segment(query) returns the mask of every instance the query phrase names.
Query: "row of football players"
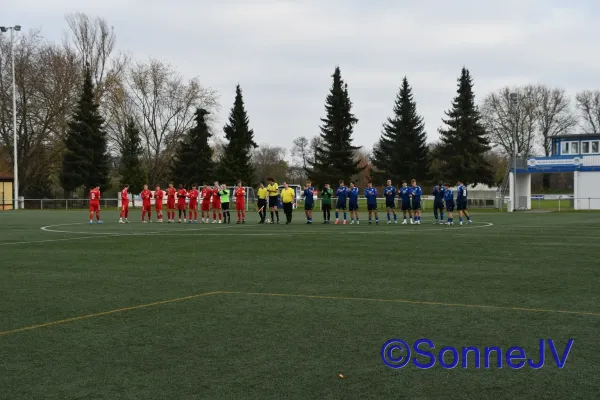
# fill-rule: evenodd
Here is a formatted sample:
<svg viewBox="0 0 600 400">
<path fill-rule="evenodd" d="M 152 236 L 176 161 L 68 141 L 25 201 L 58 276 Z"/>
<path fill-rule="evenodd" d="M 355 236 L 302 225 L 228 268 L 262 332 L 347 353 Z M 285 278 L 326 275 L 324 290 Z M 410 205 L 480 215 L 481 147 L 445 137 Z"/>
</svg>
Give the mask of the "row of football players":
<svg viewBox="0 0 600 400">
<path fill-rule="evenodd" d="M 392 185 L 392 181 L 388 180 L 383 192 L 385 199 L 388 225 L 392 223 L 392 214 L 394 223 L 398 223 L 398 217 L 396 213 L 396 196 L 397 194 L 404 218 L 402 224 L 407 224 L 407 213 L 411 224 L 421 224 L 421 200 L 423 191 L 414 178 L 409 186 L 405 180 L 399 189 Z M 463 225 L 463 214 L 466 218 L 468 223 L 472 222 L 467 209 L 467 187 L 459 180 L 456 202 L 450 185 L 439 183 L 433 190 L 435 224 L 444 224 L 444 210 L 448 211 L 448 218 L 445 224 L 453 225 L 453 214 L 455 207 L 459 215 L 459 223 Z M 359 197 L 360 191 L 352 180 L 349 187 L 341 180 L 335 194 L 337 200 L 335 211 L 335 224 L 340 224 L 340 214 L 343 213 L 342 225 L 347 223 L 347 209 L 350 213 L 351 224 L 360 224 L 359 211 Z M 376 225 L 380 223 L 377 206 L 378 190 L 369 182 L 364 194 L 367 201 L 368 223 L 371 224 L 374 216 Z M 303 193 L 305 212 L 307 224 L 312 224 L 315 191 L 311 182 L 306 182 Z M 329 224 L 331 220 L 331 203 L 334 193 L 328 183 L 321 193 L 321 200 L 324 224 Z"/>
<path fill-rule="evenodd" d="M 201 198 L 201 222 L 208 223 L 211 210 L 213 215 L 213 223 L 231 223 L 231 217 L 229 209 L 231 191 L 225 186 L 216 181 L 212 187 L 206 182 L 200 191 L 197 185 L 193 185 L 189 191 L 181 183 L 177 190 L 171 182 L 166 190 L 163 190 L 157 185 L 153 193 L 146 184 L 140 195 L 142 202 L 142 223 L 152 222 L 152 207 L 151 200 L 155 199 L 154 208 L 158 222 L 163 222 L 163 199 L 167 197 L 167 223 L 174 223 L 178 211 L 178 222 L 198 223 L 198 202 Z M 245 201 L 246 191 L 239 180 L 234 190 L 236 209 L 238 218 L 237 223 L 241 224 L 245 223 Z M 90 191 L 89 222 L 93 224 L 93 218 L 95 213 L 97 223 L 101 224 L 100 211 L 100 188 L 96 187 Z M 124 185 L 121 194 L 121 206 L 119 223 L 129 223 L 128 217 L 129 211 L 129 185 Z"/>
</svg>

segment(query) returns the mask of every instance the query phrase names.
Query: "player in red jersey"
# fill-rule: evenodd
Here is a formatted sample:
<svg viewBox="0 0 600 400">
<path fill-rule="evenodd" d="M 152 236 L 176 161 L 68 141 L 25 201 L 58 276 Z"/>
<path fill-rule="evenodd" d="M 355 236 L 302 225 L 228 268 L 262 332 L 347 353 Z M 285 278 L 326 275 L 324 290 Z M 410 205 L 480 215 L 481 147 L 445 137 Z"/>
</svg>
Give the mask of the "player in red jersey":
<svg viewBox="0 0 600 400">
<path fill-rule="evenodd" d="M 219 183 L 217 180 L 215 183 L 214 181 L 214 186 L 212 189 L 212 201 L 213 219 L 213 223 L 221 223 L 222 217 L 221 205 L 221 201 L 219 192 L 221 188 L 220 189 Z M 218 213 L 218 220 L 217 217 L 217 211 Z"/>
<path fill-rule="evenodd" d="M 165 193 L 157 184 L 154 194 L 155 204 L 155 210 L 157 214 L 157 222 L 162 223 L 163 221 L 163 200 Z"/>
<path fill-rule="evenodd" d="M 198 198 L 200 193 L 197 189 L 197 184 L 193 184 L 192 189 L 188 192 L 189 202 L 188 209 L 189 207 L 189 223 L 192 223 L 192 218 L 194 223 L 197 223 L 198 209 Z"/>
<path fill-rule="evenodd" d="M 121 224 L 124 223 L 129 223 L 128 218 L 129 199 L 128 195 L 129 185 L 125 184 L 123 189 L 121 192 L 121 201 L 122 207 L 121 207 L 119 223 Z M 122 219 L 125 218 L 125 220 Z"/>
<path fill-rule="evenodd" d="M 102 225 L 102 221 L 100 219 L 100 205 L 99 200 L 101 196 L 100 187 L 96 186 L 94 189 L 90 190 L 89 197 L 90 201 L 89 206 L 89 223 L 93 225 L 93 217 L 95 212 L 97 223 Z"/>
<path fill-rule="evenodd" d="M 234 193 L 236 200 L 236 208 L 238 219 L 237 224 L 245 224 L 245 197 L 246 193 L 245 188 L 242 187 L 242 182 L 237 180 L 237 186 Z"/>
<path fill-rule="evenodd" d="M 144 185 L 144 188 L 141 193 L 142 203 L 142 222 L 146 224 L 145 218 L 146 213 L 148 216 L 148 221 L 151 222 L 151 206 L 152 192 L 148 189 L 148 185 Z"/>
<path fill-rule="evenodd" d="M 177 190 L 174 187 L 173 183 L 171 182 L 166 192 L 167 196 L 167 209 L 168 223 L 174 223 L 175 217 L 175 211 L 176 205 L 175 207 L 176 202 L 175 199 L 177 194 Z"/>
<path fill-rule="evenodd" d="M 201 211 L 202 223 L 209 223 L 210 205 L 211 207 L 212 190 L 206 182 L 205 182 L 201 193 L 202 201 L 201 207 Z"/>
<path fill-rule="evenodd" d="M 186 204 L 187 192 L 185 188 L 184 188 L 182 184 L 180 184 L 177 193 L 177 206 L 179 213 L 179 221 L 177 222 L 181 223 L 182 221 L 182 213 L 183 215 L 183 221 L 185 224 L 186 220 Z"/>
</svg>

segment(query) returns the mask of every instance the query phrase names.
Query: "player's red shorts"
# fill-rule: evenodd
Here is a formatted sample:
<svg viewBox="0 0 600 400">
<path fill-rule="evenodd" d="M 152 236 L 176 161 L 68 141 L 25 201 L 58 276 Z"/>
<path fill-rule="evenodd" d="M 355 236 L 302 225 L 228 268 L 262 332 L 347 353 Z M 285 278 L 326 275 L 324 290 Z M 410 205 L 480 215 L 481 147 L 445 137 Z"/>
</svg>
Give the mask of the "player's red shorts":
<svg viewBox="0 0 600 400">
<path fill-rule="evenodd" d="M 186 207 L 186 203 L 184 202 L 178 202 L 177 206 L 178 210 L 185 210 Z"/>
<path fill-rule="evenodd" d="M 99 203 L 90 203 L 89 207 L 89 211 L 92 212 L 98 212 L 100 211 L 100 207 Z"/>
<path fill-rule="evenodd" d="M 173 199 L 169 198 L 168 200 L 167 198 L 167 209 L 174 210 L 175 208 L 175 199 Z"/>
<path fill-rule="evenodd" d="M 155 204 L 155 210 L 158 211 L 162 211 L 163 207 L 163 205 L 162 201 L 156 201 Z"/>
<path fill-rule="evenodd" d="M 151 211 L 151 203 L 143 203 L 142 207 L 142 211 L 148 212 L 146 211 Z"/>
<path fill-rule="evenodd" d="M 129 202 L 127 201 L 122 201 L 122 210 L 124 211 L 128 210 L 129 204 Z"/>
<path fill-rule="evenodd" d="M 197 201 L 191 200 L 190 199 L 189 205 L 189 209 L 196 210 L 198 207 Z"/>
<path fill-rule="evenodd" d="M 215 210 L 220 210 L 221 208 L 221 202 L 219 201 L 216 201 L 212 202 L 212 208 Z"/>
<path fill-rule="evenodd" d="M 203 201 L 201 205 L 201 211 L 209 211 L 210 209 L 210 202 L 205 202 Z"/>
<path fill-rule="evenodd" d="M 236 201 L 236 211 L 241 211 L 245 210 L 245 202 L 242 202 Z"/>
</svg>

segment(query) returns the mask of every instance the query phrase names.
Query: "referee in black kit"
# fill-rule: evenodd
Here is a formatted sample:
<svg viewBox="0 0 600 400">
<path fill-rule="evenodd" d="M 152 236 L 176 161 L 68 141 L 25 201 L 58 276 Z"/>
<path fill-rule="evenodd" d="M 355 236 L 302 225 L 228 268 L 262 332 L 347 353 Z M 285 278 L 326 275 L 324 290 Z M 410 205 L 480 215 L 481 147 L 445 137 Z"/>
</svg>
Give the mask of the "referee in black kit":
<svg viewBox="0 0 600 400">
<path fill-rule="evenodd" d="M 258 189 L 257 194 L 258 199 L 257 203 L 258 211 L 260 218 L 259 224 L 264 224 L 265 222 L 267 211 L 267 198 L 268 192 L 263 183 L 261 182 Z"/>
<path fill-rule="evenodd" d="M 295 198 L 295 190 L 289 187 L 287 183 L 283 182 L 284 187 L 281 192 L 281 197 L 283 205 L 284 212 L 286 216 L 286 225 L 292 222 L 293 209 L 293 205 Z"/>
</svg>

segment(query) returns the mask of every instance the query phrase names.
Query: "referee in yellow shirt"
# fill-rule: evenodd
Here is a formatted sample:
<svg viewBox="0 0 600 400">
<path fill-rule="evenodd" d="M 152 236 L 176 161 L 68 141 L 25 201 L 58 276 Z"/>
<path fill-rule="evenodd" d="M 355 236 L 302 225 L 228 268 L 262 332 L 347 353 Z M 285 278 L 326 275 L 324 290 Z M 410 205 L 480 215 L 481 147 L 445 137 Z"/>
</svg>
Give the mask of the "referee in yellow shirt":
<svg viewBox="0 0 600 400">
<path fill-rule="evenodd" d="M 284 187 L 281 192 L 281 196 L 283 205 L 284 212 L 286 216 L 286 225 L 291 223 L 292 221 L 293 207 L 293 203 L 295 199 L 295 190 L 289 187 L 287 183 L 283 182 Z"/>
<path fill-rule="evenodd" d="M 268 193 L 269 207 L 271 210 L 271 224 L 275 224 L 275 216 L 278 224 L 279 222 L 278 203 L 279 197 L 278 199 L 279 193 L 279 185 L 275 182 L 274 178 L 267 178 L 268 182 L 267 189 Z"/>
<path fill-rule="evenodd" d="M 267 198 L 268 192 L 263 183 L 261 182 L 257 191 L 258 201 L 257 203 L 260 220 L 259 224 L 264 224 L 265 222 L 266 214 L 267 210 Z"/>
</svg>

